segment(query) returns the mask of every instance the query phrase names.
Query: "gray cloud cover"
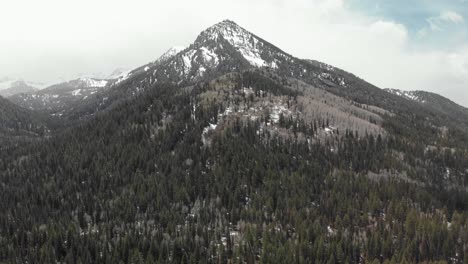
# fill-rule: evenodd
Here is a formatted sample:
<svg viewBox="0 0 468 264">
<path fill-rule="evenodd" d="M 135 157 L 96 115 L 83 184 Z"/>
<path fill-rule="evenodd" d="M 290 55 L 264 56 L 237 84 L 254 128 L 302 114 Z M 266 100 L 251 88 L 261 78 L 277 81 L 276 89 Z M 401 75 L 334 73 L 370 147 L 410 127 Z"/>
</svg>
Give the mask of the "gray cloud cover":
<svg viewBox="0 0 468 264">
<path fill-rule="evenodd" d="M 426 90 L 439 93 L 468 107 L 468 43 L 458 45 L 450 50 L 419 46 L 404 25 L 394 21 L 371 16 L 350 9 L 344 0 L 239 0 L 161 1 L 139 0 L 130 1 L 52 0 L 37 1 L 31 0 L 16 0 L 0 2 L 0 76 L 14 76 L 34 81 L 53 82 L 61 79 L 68 79 L 84 73 L 109 73 L 119 67 L 132 68 L 153 60 L 172 46 L 191 44 L 201 30 L 224 19 L 229 18 L 288 52 L 299 57 L 319 60 L 347 70 L 383 88 L 388 87 L 410 90 Z M 445 17 L 460 20 L 465 18 L 456 16 L 452 10 L 441 10 L 440 24 Z M 438 33 L 429 31 L 423 34 Z"/>
</svg>

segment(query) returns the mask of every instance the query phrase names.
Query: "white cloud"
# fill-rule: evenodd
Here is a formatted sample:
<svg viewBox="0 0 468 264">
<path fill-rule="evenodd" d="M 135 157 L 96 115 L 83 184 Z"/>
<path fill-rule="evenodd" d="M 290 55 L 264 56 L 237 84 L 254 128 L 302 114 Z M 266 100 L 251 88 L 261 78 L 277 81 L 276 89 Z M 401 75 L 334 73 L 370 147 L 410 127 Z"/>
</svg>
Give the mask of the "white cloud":
<svg viewBox="0 0 468 264">
<path fill-rule="evenodd" d="M 453 11 L 445 11 L 440 15 L 440 19 L 446 21 L 451 22 L 457 24 L 464 22 L 464 20 L 463 16 Z"/>
<path fill-rule="evenodd" d="M 468 73 L 467 69 L 468 55 L 468 45 L 448 52 L 416 48 L 405 26 L 393 21 L 379 19 L 350 11 L 342 0 L 208 0 L 191 1 L 109 0 L 96 1 L 92 0 L 70 1 L 53 0 L 35 1 L 17 0 L 0 3 L 0 75 L 14 75 L 34 80 L 51 79 L 86 72 L 104 71 L 109 72 L 120 66 L 135 67 L 152 60 L 171 46 L 191 44 L 201 30 L 224 19 L 229 18 L 288 52 L 300 57 L 320 60 L 345 69 L 381 87 L 390 87 L 411 90 L 419 89 L 438 92 L 468 106 Z M 439 23 L 463 23 L 463 18 L 454 12 L 438 15 Z"/>
<path fill-rule="evenodd" d="M 429 24 L 431 30 L 436 31 L 442 31 L 447 25 L 448 24 L 459 24 L 464 22 L 464 17 L 461 15 L 453 11 L 444 11 L 446 12 L 442 12 L 439 16 L 433 17 L 428 18 L 427 21 Z"/>
</svg>

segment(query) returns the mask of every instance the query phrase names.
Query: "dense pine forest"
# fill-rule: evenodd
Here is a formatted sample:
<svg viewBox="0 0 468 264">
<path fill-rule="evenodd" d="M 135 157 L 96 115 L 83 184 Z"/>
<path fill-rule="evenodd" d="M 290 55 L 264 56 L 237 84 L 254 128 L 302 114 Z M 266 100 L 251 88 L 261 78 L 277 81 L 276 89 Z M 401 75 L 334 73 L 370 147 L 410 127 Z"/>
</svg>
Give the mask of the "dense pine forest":
<svg viewBox="0 0 468 264">
<path fill-rule="evenodd" d="M 356 131 L 337 131 L 325 138 L 319 137 L 320 131 L 331 125 L 324 120 L 305 121 L 299 118 L 280 116 L 277 126 L 289 132 L 284 135 L 274 133 L 266 115 L 255 120 L 235 116 L 223 117 L 226 100 L 234 107 L 243 105 L 240 99 L 251 102 L 276 95 L 289 96 L 293 101 L 298 92 L 281 85 L 265 85 L 266 77 L 246 73 L 232 89 L 238 97 L 221 101 L 200 99 L 213 88 L 206 82 L 188 89 L 172 85 L 157 85 L 133 98 L 121 102 L 87 122 L 71 128 L 52 138 L 28 143 L 1 153 L 0 168 L 1 173 L 0 258 L 4 263 L 336 263 L 408 263 L 433 262 L 468 263 L 468 197 L 466 189 L 460 188 L 467 178 L 462 172 L 468 161 L 466 142 L 462 133 L 448 132 L 451 136 L 427 135 L 427 141 L 439 140 L 437 149 L 427 151 L 425 142 L 415 140 L 421 131 L 417 123 L 404 123 L 391 116 L 385 116 L 386 134 L 361 134 Z M 227 119 L 222 126 L 207 133 L 206 127 L 221 118 Z M 452 170 L 453 184 L 445 186 L 441 176 Z M 248 96 L 240 89 L 247 82 L 254 92 Z"/>
</svg>

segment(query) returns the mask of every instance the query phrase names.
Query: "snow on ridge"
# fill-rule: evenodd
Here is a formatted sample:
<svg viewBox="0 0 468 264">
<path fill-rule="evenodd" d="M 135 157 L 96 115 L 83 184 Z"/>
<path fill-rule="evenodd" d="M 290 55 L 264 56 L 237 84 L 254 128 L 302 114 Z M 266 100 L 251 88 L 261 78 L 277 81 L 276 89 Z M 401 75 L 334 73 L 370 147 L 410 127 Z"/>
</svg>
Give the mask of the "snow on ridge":
<svg viewBox="0 0 468 264">
<path fill-rule="evenodd" d="M 125 72 L 124 72 L 119 76 L 118 77 L 113 85 L 115 85 L 121 83 L 121 82 L 126 80 L 131 76 L 131 72 L 134 70 L 129 70 Z"/>
<path fill-rule="evenodd" d="M 100 80 L 89 78 L 80 78 L 80 82 L 81 80 L 85 85 L 85 87 L 95 87 L 100 88 L 105 87 L 108 83 L 108 81 L 106 80 Z"/>
<path fill-rule="evenodd" d="M 179 53 L 185 49 L 187 48 L 184 46 L 173 46 L 175 47 L 171 47 L 166 53 L 168 53 L 174 55 L 175 55 Z"/>
<path fill-rule="evenodd" d="M 422 103 L 423 103 L 427 102 L 419 95 L 417 91 L 406 91 L 395 89 L 384 89 L 388 92 L 398 96 L 403 97 L 410 100 Z"/>
<path fill-rule="evenodd" d="M 186 49 L 186 47 L 182 46 L 176 46 L 172 47 L 160 56 L 154 63 L 163 63 L 167 61 L 179 53 Z"/>
<path fill-rule="evenodd" d="M 259 67 L 269 66 L 271 65 L 261 58 L 260 54 L 259 45 L 259 41 L 249 33 L 243 30 L 238 27 L 226 27 L 222 29 L 222 34 L 225 39 L 239 51 L 242 55 L 252 66 Z"/>
</svg>

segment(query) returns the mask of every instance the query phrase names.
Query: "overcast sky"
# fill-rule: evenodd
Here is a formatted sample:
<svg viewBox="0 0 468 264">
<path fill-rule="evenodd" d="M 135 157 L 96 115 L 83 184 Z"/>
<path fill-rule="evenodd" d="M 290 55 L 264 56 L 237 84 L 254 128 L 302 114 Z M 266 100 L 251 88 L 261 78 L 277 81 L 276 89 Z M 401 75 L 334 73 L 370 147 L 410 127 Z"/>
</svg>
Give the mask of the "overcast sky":
<svg viewBox="0 0 468 264">
<path fill-rule="evenodd" d="M 347 70 L 383 88 L 388 87 L 409 90 L 424 90 L 436 92 L 448 97 L 458 103 L 468 107 L 468 0 L 224 0 L 171 1 L 139 0 L 6 0 L 0 2 L 0 77 L 7 76 L 33 81 L 52 82 L 62 79 L 69 79 L 84 74 L 109 73 L 118 67 L 133 68 L 155 59 L 171 46 L 190 45 L 202 30 L 224 19 L 230 19 L 295 56 L 319 60 Z"/>
</svg>

